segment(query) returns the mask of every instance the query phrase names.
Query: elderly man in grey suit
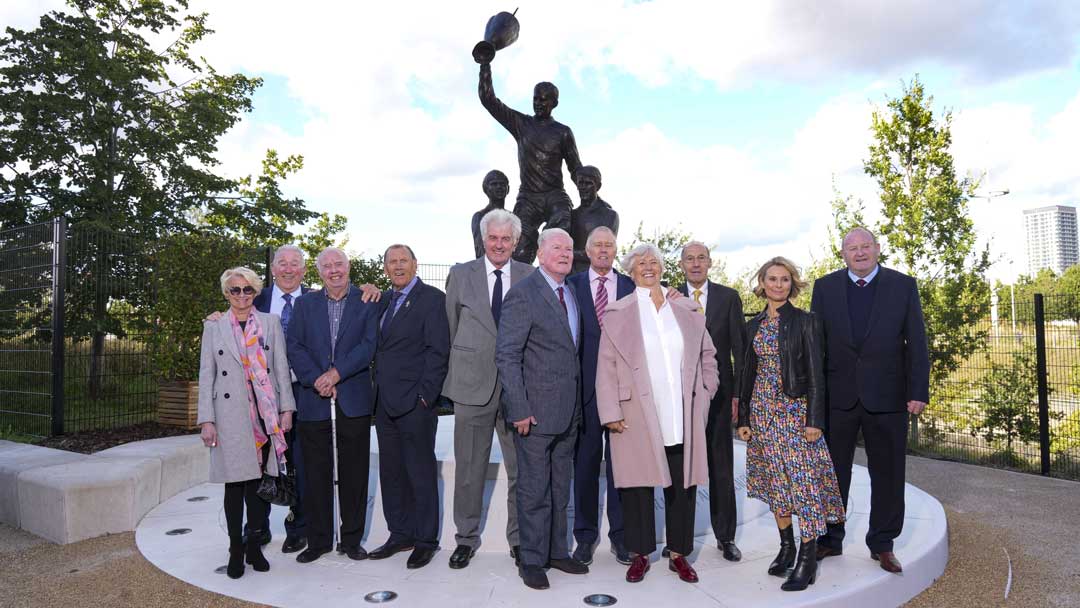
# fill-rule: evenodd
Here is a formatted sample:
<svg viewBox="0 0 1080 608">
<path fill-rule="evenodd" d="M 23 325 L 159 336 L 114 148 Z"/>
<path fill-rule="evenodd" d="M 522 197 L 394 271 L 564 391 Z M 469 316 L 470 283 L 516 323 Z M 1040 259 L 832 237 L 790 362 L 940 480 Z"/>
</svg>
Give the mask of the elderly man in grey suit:
<svg viewBox="0 0 1080 608">
<path fill-rule="evenodd" d="M 494 363 L 497 333 L 503 302 L 510 288 L 533 272 L 532 266 L 510 259 L 521 233 L 521 222 L 515 215 L 503 209 L 495 209 L 485 214 L 478 225 L 485 255 L 469 262 L 455 265 L 447 277 L 446 306 L 451 342 L 449 368 L 442 394 L 454 402 L 454 435 L 455 479 L 453 509 L 457 546 L 448 562 L 453 570 L 466 567 L 480 545 L 480 529 L 484 489 L 494 430 L 499 439 L 507 476 L 507 537 L 513 557 L 517 557 L 519 542 L 515 491 L 517 471 L 513 432 L 500 406 L 502 390 Z"/>
<path fill-rule="evenodd" d="M 588 573 L 588 567 L 570 557 L 567 539 L 567 516 L 575 441 L 581 422 L 579 344 L 581 329 L 581 316 L 573 289 L 565 280 L 572 267 L 573 243 L 568 233 L 556 228 L 543 231 L 538 242 L 540 268 L 518 283 L 509 291 L 502 307 L 495 358 L 502 387 L 506 420 L 513 422 L 518 471 L 516 491 L 519 532 L 521 543 L 519 574 L 528 588 L 548 589 L 545 565 L 574 575 Z"/>
</svg>

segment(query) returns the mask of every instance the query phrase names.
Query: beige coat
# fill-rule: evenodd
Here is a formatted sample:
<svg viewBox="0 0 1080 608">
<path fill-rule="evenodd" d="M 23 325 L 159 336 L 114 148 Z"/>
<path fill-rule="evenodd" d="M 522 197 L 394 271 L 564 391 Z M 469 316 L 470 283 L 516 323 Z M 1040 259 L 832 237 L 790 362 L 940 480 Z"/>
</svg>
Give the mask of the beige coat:
<svg viewBox="0 0 1080 608">
<path fill-rule="evenodd" d="M 668 486 L 672 484 L 652 392 L 639 316 L 639 301 L 635 294 L 608 304 L 601 335 L 596 380 L 596 392 L 599 417 L 602 424 L 623 420 L 629 427 L 625 432 L 610 434 L 612 464 L 616 488 Z M 685 298 L 671 302 L 672 310 L 683 335 L 684 347 L 681 370 L 682 377 L 684 439 L 684 487 L 707 484 L 708 474 L 705 429 L 710 402 L 718 387 L 718 374 L 713 343 L 705 329 L 705 319 L 694 302 Z"/>
<path fill-rule="evenodd" d="M 198 423 L 214 422 L 218 436 L 217 446 L 210 449 L 209 482 L 226 483 L 261 478 L 262 472 L 259 467 L 247 397 L 248 386 L 238 347 L 231 328 L 230 317 L 227 313 L 217 321 L 204 323 L 201 351 L 199 386 Z M 275 389 L 279 412 L 296 411 L 284 337 L 278 316 L 252 310 L 252 314 L 257 315 L 265 337 L 265 350 L 270 380 Z M 275 477 L 278 473 L 277 462 L 271 449 L 263 470 Z"/>
</svg>

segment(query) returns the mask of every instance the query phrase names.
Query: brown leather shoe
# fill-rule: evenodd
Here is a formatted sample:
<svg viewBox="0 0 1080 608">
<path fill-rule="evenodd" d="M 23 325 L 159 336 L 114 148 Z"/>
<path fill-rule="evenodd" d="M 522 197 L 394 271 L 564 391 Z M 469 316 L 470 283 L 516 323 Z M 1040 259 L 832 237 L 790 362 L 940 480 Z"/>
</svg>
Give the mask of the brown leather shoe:
<svg viewBox="0 0 1080 608">
<path fill-rule="evenodd" d="M 672 558 L 669 562 L 669 570 L 678 573 L 680 579 L 685 582 L 692 583 L 697 583 L 699 579 L 696 572 L 686 559 L 682 556 Z"/>
<path fill-rule="evenodd" d="M 837 556 L 842 555 L 842 550 L 836 549 L 830 547 L 824 546 L 819 543 L 817 547 L 816 553 L 816 557 L 818 561 L 820 561 L 828 557 Z"/>
<path fill-rule="evenodd" d="M 634 583 L 641 582 L 650 568 L 650 563 L 648 555 L 638 555 L 633 558 L 630 566 L 627 572 L 626 577 L 627 582 Z"/>
<path fill-rule="evenodd" d="M 902 573 L 903 569 L 901 564 L 895 555 L 892 551 L 884 551 L 880 553 L 871 553 L 871 558 L 879 562 L 881 568 L 888 572 L 897 574 Z"/>
</svg>

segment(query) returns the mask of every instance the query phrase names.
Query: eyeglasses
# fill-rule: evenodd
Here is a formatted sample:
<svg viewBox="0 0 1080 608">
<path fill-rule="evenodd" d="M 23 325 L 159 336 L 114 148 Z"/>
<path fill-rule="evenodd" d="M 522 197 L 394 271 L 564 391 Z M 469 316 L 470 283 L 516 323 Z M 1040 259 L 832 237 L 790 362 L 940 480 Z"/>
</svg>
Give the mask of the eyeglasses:
<svg viewBox="0 0 1080 608">
<path fill-rule="evenodd" d="M 228 288 L 228 293 L 233 296 L 238 296 L 242 293 L 245 295 L 255 295 L 255 289 L 250 286 L 244 286 L 243 288 L 235 286 Z"/>
</svg>

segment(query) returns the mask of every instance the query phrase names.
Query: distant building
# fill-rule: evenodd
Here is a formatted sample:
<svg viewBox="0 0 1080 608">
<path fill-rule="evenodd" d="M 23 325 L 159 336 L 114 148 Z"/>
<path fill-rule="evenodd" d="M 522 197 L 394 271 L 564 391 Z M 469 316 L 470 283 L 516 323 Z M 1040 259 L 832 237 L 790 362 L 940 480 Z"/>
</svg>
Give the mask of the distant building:
<svg viewBox="0 0 1080 608">
<path fill-rule="evenodd" d="M 1029 275 L 1033 276 L 1046 267 L 1059 275 L 1071 266 L 1080 263 L 1080 247 L 1078 243 L 1077 212 L 1076 207 L 1058 205 L 1024 210 L 1024 217 Z"/>
</svg>

